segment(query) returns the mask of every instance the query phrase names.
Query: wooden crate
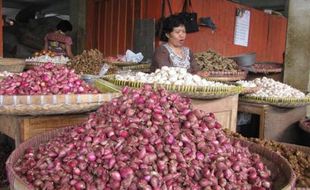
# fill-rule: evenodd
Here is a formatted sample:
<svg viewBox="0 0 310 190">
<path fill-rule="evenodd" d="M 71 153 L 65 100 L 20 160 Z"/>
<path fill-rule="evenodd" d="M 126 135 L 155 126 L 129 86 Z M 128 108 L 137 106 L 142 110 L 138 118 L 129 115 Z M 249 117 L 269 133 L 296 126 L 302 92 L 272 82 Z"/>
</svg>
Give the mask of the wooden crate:
<svg viewBox="0 0 310 190">
<path fill-rule="evenodd" d="M 235 96 L 229 96 L 224 98 L 209 100 L 192 100 L 193 105 L 195 109 L 200 109 L 208 113 L 211 112 L 215 114 L 217 121 L 221 124 L 223 128 L 227 128 L 231 131 L 236 132 L 237 111 L 238 109 L 238 95 L 233 95 Z"/>
<path fill-rule="evenodd" d="M 63 115 L 41 116 L 24 116 L 4 115 L 0 115 L 0 132 L 4 133 L 15 140 L 15 144 L 18 145 L 22 142 L 36 135 L 50 130 L 81 123 L 87 120 L 88 114 L 73 114 L 71 115 Z"/>
<path fill-rule="evenodd" d="M 292 109 L 280 108 L 264 104 L 249 103 L 247 102 L 239 101 L 238 110 L 240 112 L 242 112 L 259 115 L 259 138 L 262 139 L 273 140 L 285 142 L 295 142 L 298 137 L 298 132 L 296 124 L 298 123 L 300 119 L 304 118 L 306 114 L 306 107 L 290 108 Z"/>
</svg>

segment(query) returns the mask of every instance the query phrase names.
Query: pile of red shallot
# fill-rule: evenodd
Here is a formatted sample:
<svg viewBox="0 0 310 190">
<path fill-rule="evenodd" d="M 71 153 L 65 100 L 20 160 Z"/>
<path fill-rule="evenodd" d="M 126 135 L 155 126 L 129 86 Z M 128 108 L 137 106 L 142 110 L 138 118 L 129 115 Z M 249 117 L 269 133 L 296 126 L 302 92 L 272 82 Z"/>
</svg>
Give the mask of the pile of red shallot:
<svg viewBox="0 0 310 190">
<path fill-rule="evenodd" d="M 99 190 L 134 189 L 153 190 L 180 190 L 184 189 L 193 190 L 207 189 L 216 190 L 224 189 L 231 190 L 236 189 L 241 190 L 271 190 L 271 173 L 262 162 L 258 154 L 250 153 L 248 148 L 241 146 L 239 142 L 230 140 L 223 132 L 220 125 L 215 119 L 214 114 L 192 109 L 190 100 L 175 94 L 170 94 L 162 89 L 155 91 L 148 85 L 140 89 L 130 89 L 126 87 L 123 90 L 123 95 L 104 104 L 94 113 L 90 115 L 88 121 L 83 124 L 71 128 L 36 148 L 28 148 L 22 157 L 16 163 L 13 170 L 35 189 L 43 189 L 47 190 L 56 189 Z"/>
<path fill-rule="evenodd" d="M 75 74 L 74 71 L 67 68 L 65 66 L 57 65 L 50 63 L 46 63 L 25 72 L 18 74 L 13 75 L 6 78 L 0 82 L 0 95 L 36 95 L 59 94 L 79 94 L 94 93 L 98 93 L 98 91 L 94 89 L 82 80 L 80 79 L 79 75 Z"/>
</svg>

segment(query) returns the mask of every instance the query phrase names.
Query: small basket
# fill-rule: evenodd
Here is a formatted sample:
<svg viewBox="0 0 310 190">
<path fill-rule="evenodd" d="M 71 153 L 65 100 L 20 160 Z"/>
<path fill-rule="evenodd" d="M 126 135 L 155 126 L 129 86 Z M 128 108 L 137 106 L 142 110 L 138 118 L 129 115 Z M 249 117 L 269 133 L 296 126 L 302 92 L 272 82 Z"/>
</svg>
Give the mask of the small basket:
<svg viewBox="0 0 310 190">
<path fill-rule="evenodd" d="M 8 58 L 0 58 L 0 72 L 6 71 L 14 73 L 19 73 L 23 71 L 25 67 L 25 61 L 24 59 Z"/>
<path fill-rule="evenodd" d="M 249 95 L 244 95 L 246 96 L 241 96 L 240 99 L 242 101 L 254 103 L 263 104 L 267 104 L 279 107 L 288 108 L 293 108 L 305 106 L 309 104 L 310 104 L 310 96 L 306 96 L 306 97 L 302 99 L 292 98 L 284 98 L 266 97 L 257 97 Z"/>
<path fill-rule="evenodd" d="M 31 69 L 37 66 L 39 66 L 43 64 L 47 63 L 49 62 L 39 62 L 29 61 L 24 62 L 26 63 L 26 69 Z M 66 65 L 66 63 L 54 63 L 52 64 L 59 65 Z"/>
<path fill-rule="evenodd" d="M 204 74 L 203 70 L 201 73 L 200 71 L 200 76 L 208 80 L 215 81 L 226 82 L 242 80 L 246 79 L 247 75 L 247 71 L 241 71 L 231 72 L 225 71 L 227 72 L 217 71 L 205 72 Z"/>
<path fill-rule="evenodd" d="M 260 62 L 262 63 L 257 63 L 253 64 L 251 72 L 258 73 L 268 74 L 269 73 L 281 73 L 283 69 L 283 65 L 278 63 L 268 62 Z"/>
</svg>

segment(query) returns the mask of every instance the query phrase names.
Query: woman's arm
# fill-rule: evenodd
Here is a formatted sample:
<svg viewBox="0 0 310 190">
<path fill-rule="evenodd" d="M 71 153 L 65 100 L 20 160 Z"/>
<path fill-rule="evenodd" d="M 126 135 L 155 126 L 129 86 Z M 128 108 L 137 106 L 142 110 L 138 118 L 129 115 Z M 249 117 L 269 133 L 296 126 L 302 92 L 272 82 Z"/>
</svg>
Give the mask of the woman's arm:
<svg viewBox="0 0 310 190">
<path fill-rule="evenodd" d="M 74 56 L 72 52 L 71 45 L 72 45 L 72 41 L 71 37 L 67 36 L 66 39 L 66 51 L 67 55 L 69 58 L 73 58 Z"/>
<path fill-rule="evenodd" d="M 171 66 L 170 58 L 169 57 L 169 53 L 167 49 L 163 46 L 159 46 L 155 51 L 152 60 L 151 71 L 155 71 L 155 70 L 160 68 L 164 66 Z"/>
<path fill-rule="evenodd" d="M 194 53 L 193 55 L 192 51 L 190 51 L 190 68 L 189 72 L 195 74 L 199 72 L 200 70 L 200 68 L 196 61 L 194 57 Z"/>
<path fill-rule="evenodd" d="M 44 40 L 44 50 L 46 50 L 47 52 L 48 48 L 48 42 L 47 35 L 45 35 Z"/>
<path fill-rule="evenodd" d="M 74 56 L 71 49 L 71 45 L 66 45 L 66 51 L 67 55 L 69 58 L 73 58 Z"/>
</svg>

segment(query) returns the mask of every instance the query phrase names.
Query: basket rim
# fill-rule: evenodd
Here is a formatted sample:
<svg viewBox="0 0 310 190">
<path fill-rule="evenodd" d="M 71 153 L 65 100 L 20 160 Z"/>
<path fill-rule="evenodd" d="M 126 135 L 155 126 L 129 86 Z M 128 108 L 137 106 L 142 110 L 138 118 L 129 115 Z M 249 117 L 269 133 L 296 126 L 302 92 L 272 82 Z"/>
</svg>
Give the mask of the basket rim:
<svg viewBox="0 0 310 190">
<path fill-rule="evenodd" d="M 305 106 L 309 104 L 310 104 L 310 97 L 306 97 L 302 99 L 294 98 L 284 98 L 266 97 L 257 97 L 249 95 L 245 95 L 240 97 L 240 100 L 248 102 L 257 103 L 262 103 L 271 105 L 279 107 L 289 108 L 293 108 L 298 107 Z"/>
</svg>

